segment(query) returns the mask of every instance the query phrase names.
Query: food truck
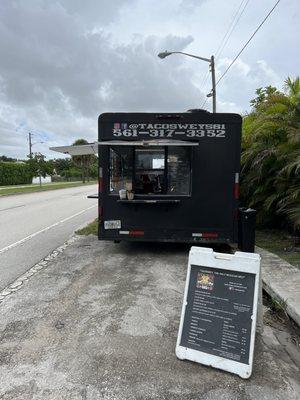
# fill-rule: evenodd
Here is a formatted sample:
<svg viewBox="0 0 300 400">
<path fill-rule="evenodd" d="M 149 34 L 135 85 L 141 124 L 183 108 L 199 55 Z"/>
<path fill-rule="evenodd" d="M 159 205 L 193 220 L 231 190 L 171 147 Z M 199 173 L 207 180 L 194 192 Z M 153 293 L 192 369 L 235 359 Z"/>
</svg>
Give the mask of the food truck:
<svg viewBox="0 0 300 400">
<path fill-rule="evenodd" d="M 238 243 L 238 237 L 240 153 L 241 155 L 241 132 L 242 120 L 241 115 L 229 113 L 211 113 L 204 110 L 192 110 L 182 113 L 103 113 L 98 118 L 98 142 L 79 146 L 65 146 L 51 149 L 73 155 L 99 153 L 99 226 L 98 235 L 100 240 L 125 241 L 142 241 L 204 243 Z"/>
</svg>

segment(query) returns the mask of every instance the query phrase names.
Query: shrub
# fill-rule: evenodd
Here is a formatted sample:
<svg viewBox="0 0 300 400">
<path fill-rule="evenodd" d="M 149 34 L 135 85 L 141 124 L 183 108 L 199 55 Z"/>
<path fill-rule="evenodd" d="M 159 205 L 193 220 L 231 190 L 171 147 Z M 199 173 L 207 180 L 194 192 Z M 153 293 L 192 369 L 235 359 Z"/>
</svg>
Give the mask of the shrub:
<svg viewBox="0 0 300 400">
<path fill-rule="evenodd" d="M 289 78 L 286 80 L 285 93 L 279 91 L 274 87 L 261 88 L 257 90 L 258 97 L 252 101 L 253 109 L 251 113 L 244 118 L 242 148 L 242 167 L 241 186 L 243 199 L 245 205 L 258 209 L 258 222 L 266 226 L 291 226 L 299 231 L 300 225 L 300 103 L 300 81 L 299 77 L 293 80 Z"/>
<path fill-rule="evenodd" d="M 32 173 L 28 164 L 24 163 L 4 162 L 0 162 L 0 185 L 4 186 L 9 185 L 28 184 L 32 182 Z"/>
</svg>

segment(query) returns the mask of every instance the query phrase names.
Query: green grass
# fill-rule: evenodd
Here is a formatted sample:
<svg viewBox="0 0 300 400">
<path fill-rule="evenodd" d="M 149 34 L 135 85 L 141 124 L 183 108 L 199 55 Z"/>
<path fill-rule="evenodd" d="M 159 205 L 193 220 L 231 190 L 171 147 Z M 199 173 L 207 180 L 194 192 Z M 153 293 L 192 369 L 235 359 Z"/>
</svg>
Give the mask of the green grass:
<svg viewBox="0 0 300 400">
<path fill-rule="evenodd" d="M 75 181 L 77 182 L 57 182 L 41 184 L 43 185 L 40 188 L 39 184 L 20 185 L 14 186 L 9 186 L 5 187 L 5 186 L 0 187 L 0 197 L 9 195 L 18 194 L 37 192 L 50 190 L 54 190 L 72 187 L 95 184 L 97 182 L 95 181 L 91 181 L 84 184 L 80 181 Z"/>
<path fill-rule="evenodd" d="M 278 230 L 274 230 L 260 229 L 256 231 L 256 245 L 265 249 L 277 255 L 291 264 L 300 268 L 300 253 L 299 238 L 296 244 L 296 239 L 284 231 Z"/>
<path fill-rule="evenodd" d="M 286 301 L 279 301 L 276 299 L 271 297 L 270 302 L 270 307 L 273 312 L 286 313 L 287 307 Z"/>
<path fill-rule="evenodd" d="M 97 236 L 98 232 L 98 219 L 96 219 L 96 220 L 86 226 L 81 229 L 77 230 L 75 233 L 79 235 L 88 235 L 92 234 Z"/>
</svg>

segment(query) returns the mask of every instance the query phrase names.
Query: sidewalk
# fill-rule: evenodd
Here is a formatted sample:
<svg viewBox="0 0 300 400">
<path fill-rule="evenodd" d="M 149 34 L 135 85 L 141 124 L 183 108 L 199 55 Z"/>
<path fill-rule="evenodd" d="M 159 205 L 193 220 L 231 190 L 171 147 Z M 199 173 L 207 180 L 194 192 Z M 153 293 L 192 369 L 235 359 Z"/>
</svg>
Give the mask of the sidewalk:
<svg viewBox="0 0 300 400">
<path fill-rule="evenodd" d="M 299 364 L 288 355 L 276 337 L 283 331 L 266 324 L 263 335 L 257 337 L 252 378 L 248 380 L 190 362 L 178 360 L 174 354 L 186 275 L 188 246 L 160 244 L 125 243 L 117 244 L 99 241 L 94 236 L 79 238 L 62 253 L 37 266 L 35 275 L 27 275 L 27 283 L 14 286 L 16 291 L 5 297 L 0 305 L 0 398 L 4 400 L 125 400 L 129 399 L 206 400 L 299 400 Z"/>
<path fill-rule="evenodd" d="M 265 250 L 257 247 L 256 250 L 262 257 L 262 273 L 263 287 L 270 296 L 280 302 L 285 307 L 287 312 L 294 321 L 300 326 L 300 270 L 296 267 L 293 266 L 276 255 Z"/>
</svg>

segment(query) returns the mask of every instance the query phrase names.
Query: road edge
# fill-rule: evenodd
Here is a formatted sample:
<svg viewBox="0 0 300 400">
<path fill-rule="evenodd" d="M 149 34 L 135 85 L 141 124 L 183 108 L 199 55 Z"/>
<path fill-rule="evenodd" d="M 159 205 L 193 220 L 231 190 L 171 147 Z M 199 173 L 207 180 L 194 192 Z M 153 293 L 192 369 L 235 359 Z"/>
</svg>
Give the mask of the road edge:
<svg viewBox="0 0 300 400">
<path fill-rule="evenodd" d="M 43 258 L 15 280 L 0 291 L 0 304 L 9 296 L 17 291 L 22 288 L 27 281 L 41 270 L 47 267 L 50 262 L 52 261 L 65 251 L 67 247 L 68 247 L 75 242 L 80 239 L 80 235 L 73 234 L 70 238 Z"/>
</svg>

